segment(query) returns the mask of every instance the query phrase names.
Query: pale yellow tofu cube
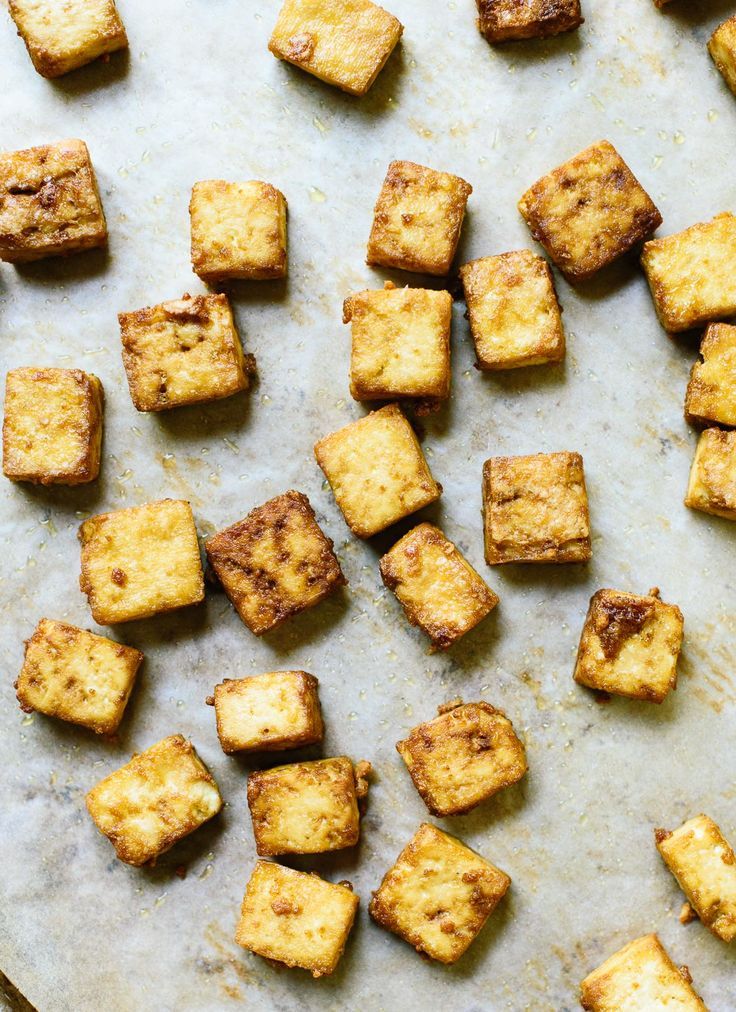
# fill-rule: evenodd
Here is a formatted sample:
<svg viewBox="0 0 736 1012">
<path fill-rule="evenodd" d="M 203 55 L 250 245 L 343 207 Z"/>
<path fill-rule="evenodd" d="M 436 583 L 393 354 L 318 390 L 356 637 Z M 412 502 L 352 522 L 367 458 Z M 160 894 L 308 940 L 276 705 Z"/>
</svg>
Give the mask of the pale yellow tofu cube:
<svg viewBox="0 0 736 1012">
<path fill-rule="evenodd" d="M 736 520 L 736 431 L 727 432 L 717 428 L 704 430 L 700 436 L 690 474 L 685 500 L 685 505 L 690 508 L 729 519 Z"/>
<path fill-rule="evenodd" d="M 716 322 L 707 327 L 700 348 L 700 361 L 693 366 L 686 394 L 685 405 L 685 417 L 691 423 L 704 426 L 711 424 L 736 427 L 736 326 Z"/>
<path fill-rule="evenodd" d="M 708 43 L 708 49 L 715 64 L 731 91 L 736 93 L 736 15 L 733 15 L 717 27 L 713 33 Z"/>
<path fill-rule="evenodd" d="M 490 42 L 497 43 L 512 40 L 520 40 L 534 38 L 547 38 L 578 28 L 584 20 L 581 14 L 580 0 L 477 0 L 477 4 L 479 16 L 478 25 L 480 31 Z"/>
<path fill-rule="evenodd" d="M 126 32 L 117 10 L 114 0 L 9 0 L 9 11 L 24 42 L 37 73 L 47 78 L 54 78 L 91 62 L 101 56 L 126 48 L 128 44 Z"/>
</svg>

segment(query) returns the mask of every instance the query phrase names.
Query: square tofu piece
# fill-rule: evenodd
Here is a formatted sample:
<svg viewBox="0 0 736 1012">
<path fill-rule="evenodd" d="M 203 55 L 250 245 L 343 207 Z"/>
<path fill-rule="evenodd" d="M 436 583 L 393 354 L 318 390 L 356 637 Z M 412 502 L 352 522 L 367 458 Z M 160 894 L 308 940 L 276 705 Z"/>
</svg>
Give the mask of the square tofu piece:
<svg viewBox="0 0 736 1012">
<path fill-rule="evenodd" d="M 460 270 L 467 306 L 467 314 L 476 351 L 478 368 L 482 370 L 499 370 L 562 361 L 565 353 L 565 340 L 560 310 L 550 269 L 545 260 L 527 249 L 478 259 L 462 266 Z"/>
<path fill-rule="evenodd" d="M 443 963 L 454 963 L 466 951 L 512 883 L 508 876 L 455 838 L 424 822 L 383 879 L 370 904 L 370 915 L 382 926 L 400 936 L 417 950 Z"/>
<path fill-rule="evenodd" d="M 388 281 L 383 290 L 358 292 L 345 300 L 342 321 L 351 324 L 352 347 L 350 371 L 350 387 L 352 396 L 359 401 L 417 398 L 430 404 L 447 399 L 450 391 L 450 339 L 452 308 L 452 298 L 449 292 L 406 288 L 398 289 Z"/>
<path fill-rule="evenodd" d="M 190 505 L 185 501 L 167 499 L 88 518 L 80 527 L 81 557 L 80 589 L 87 595 L 94 620 L 101 625 L 140 619 L 200 602 L 204 597 L 203 576 L 197 534 Z"/>
<path fill-rule="evenodd" d="M 269 42 L 269 50 L 278 58 L 292 63 L 318 78 L 351 94 L 361 96 L 369 90 L 402 35 L 403 27 L 397 18 L 369 0 L 285 0 Z"/>
<path fill-rule="evenodd" d="M 438 817 L 458 815 L 469 811 L 502 789 L 518 782 L 528 772 L 525 749 L 505 714 L 485 702 L 463 704 L 460 700 L 439 708 L 438 717 L 413 728 L 406 739 L 397 743 L 396 747 L 407 767 L 415 786 L 431 813 Z"/>
<path fill-rule="evenodd" d="M 654 830 L 657 849 L 700 919 L 716 936 L 727 942 L 736 938 L 736 855 L 714 821 L 704 814 L 700 814 L 672 832 L 662 829 Z"/>
<path fill-rule="evenodd" d="M 545 249 L 553 261 L 570 281 L 585 280 L 649 237 L 663 221 L 658 210 L 613 146 L 604 140 L 592 145 L 536 182 L 522 197 L 518 206 L 533 236 Z"/>
<path fill-rule="evenodd" d="M 113 734 L 119 725 L 143 657 L 140 651 L 67 624 L 43 618 L 26 644 L 24 664 L 15 686 L 21 708 L 28 712 L 34 711 L 87 727 L 100 734 Z"/>
<path fill-rule="evenodd" d="M 573 451 L 523 456 L 492 458 L 485 462 L 483 470 L 483 498 L 485 554 L 489 565 L 517 562 L 544 563 L 584 562 L 591 558 L 591 544 L 588 507 L 582 457 Z"/>
<path fill-rule="evenodd" d="M 313 873 L 306 873 L 266 861 L 257 861 L 247 887 L 235 936 L 236 944 L 265 958 L 310 971 L 315 978 L 333 973 L 341 957 L 357 911 L 359 900 L 348 883 L 331 884 Z"/>
<path fill-rule="evenodd" d="M 285 750 L 314 744 L 322 740 L 323 726 L 317 689 L 318 679 L 303 671 L 278 671 L 235 680 L 228 678 L 216 686 L 211 701 L 215 708 L 218 735 L 224 752 L 229 753 Z"/>
<path fill-rule="evenodd" d="M 259 181 L 237 183 L 220 180 L 207 180 L 194 184 L 189 207 L 191 224 L 191 257 L 194 271 L 204 281 L 213 284 L 230 279 L 263 280 L 284 278 L 287 268 L 286 229 L 286 201 L 282 193 L 270 184 Z"/>
<path fill-rule="evenodd" d="M 691 979 L 687 967 L 678 968 L 669 957 L 656 934 L 649 934 L 627 944 L 586 977 L 580 985 L 582 1007 L 589 1012 L 653 1012 L 660 1009 L 681 1012 L 707 1012 L 706 1007 L 691 985 Z"/>
<path fill-rule="evenodd" d="M 261 635 L 302 611 L 319 603 L 346 582 L 333 549 L 333 542 L 325 536 L 318 524 L 308 498 L 301 493 L 290 490 L 251 511 L 245 518 L 211 537 L 205 544 L 208 560 L 242 620 L 255 635 Z"/>
<path fill-rule="evenodd" d="M 515 40 L 551 37 L 578 28 L 583 22 L 579 0 L 477 0 L 479 15 L 478 27 L 480 31 L 489 41 L 494 43 Z"/>
<path fill-rule="evenodd" d="M 736 521 L 736 431 L 726 432 L 717 428 L 710 428 L 701 433 L 691 471 L 684 504 L 690 508 L 731 519 Z"/>
<path fill-rule="evenodd" d="M 708 43 L 708 49 L 717 68 L 724 78 L 731 91 L 736 93 L 736 14 L 718 26 L 713 33 Z"/>
<path fill-rule="evenodd" d="M 110 839 L 120 860 L 135 867 L 155 862 L 158 856 L 219 812 L 223 804 L 217 785 L 190 742 L 178 733 L 162 740 L 142 753 L 134 755 L 127 764 L 98 783 L 86 796 L 87 807 L 99 830 Z"/>
<path fill-rule="evenodd" d="M 701 361 L 697 362 L 692 369 L 685 400 L 685 417 L 691 423 L 703 426 L 711 424 L 736 427 L 736 326 L 716 323 L 707 327 L 700 348 Z"/>
<path fill-rule="evenodd" d="M 379 564 L 383 582 L 398 598 L 410 623 L 419 626 L 430 638 L 434 648 L 446 649 L 485 618 L 498 603 L 498 598 L 452 543 L 433 524 L 423 523 L 411 530 L 382 557 Z"/>
<path fill-rule="evenodd" d="M 331 487 L 336 500 L 350 529 L 360 538 L 370 537 L 439 498 L 443 489 L 433 478 L 413 429 L 397 405 L 392 404 L 373 412 L 326 436 L 315 445 L 315 456 Z"/>
<path fill-rule="evenodd" d="M 360 762 L 356 768 L 348 757 L 338 757 L 309 762 L 290 764 L 250 773 L 247 785 L 247 797 L 252 819 L 257 852 L 259 856 L 321 853 L 353 846 L 358 842 L 360 830 L 358 799 L 366 794 L 369 764 Z"/>
<path fill-rule="evenodd" d="M 128 42 L 125 30 L 113 0 L 10 0 L 9 11 L 24 42 L 36 71 L 45 78 L 55 78 L 91 62 L 101 56 L 128 47 Z"/>
<path fill-rule="evenodd" d="M 460 177 L 406 161 L 395 161 L 390 164 L 374 210 L 374 217 L 367 250 L 367 264 L 441 276 L 449 274 L 458 244 L 468 198 L 473 187 Z"/>
<path fill-rule="evenodd" d="M 157 412 L 176 407 L 221 399 L 247 389 L 254 366 L 253 356 L 245 356 L 236 330 L 229 301 L 224 294 L 190 296 L 119 315 L 124 362 L 132 401 L 139 412 Z"/>
<path fill-rule="evenodd" d="M 24 367 L 7 372 L 3 432 L 3 473 L 12 480 L 44 484 L 76 485 L 96 480 L 99 474 L 102 437 L 103 401 L 102 385 L 97 377 L 77 369 L 65 369 Z"/>
<path fill-rule="evenodd" d="M 676 685 L 677 675 L 676 667 L 682 644 L 684 619 L 679 607 L 661 601 L 656 587 L 648 596 L 607 589 L 599 590 L 592 596 L 582 632 L 574 674 L 575 682 L 593 689 L 660 704 Z"/>
</svg>

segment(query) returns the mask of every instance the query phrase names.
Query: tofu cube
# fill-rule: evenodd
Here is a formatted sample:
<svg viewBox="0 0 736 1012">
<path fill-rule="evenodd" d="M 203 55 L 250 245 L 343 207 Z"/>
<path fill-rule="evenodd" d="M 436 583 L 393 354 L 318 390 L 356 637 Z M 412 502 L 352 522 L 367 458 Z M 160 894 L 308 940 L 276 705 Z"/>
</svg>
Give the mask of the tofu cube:
<svg viewBox="0 0 736 1012">
<path fill-rule="evenodd" d="M 91 517 L 80 526 L 81 558 L 80 589 L 87 595 L 94 621 L 102 625 L 141 619 L 200 602 L 204 597 L 204 583 L 196 529 L 190 505 L 185 501 L 167 499 Z"/>
<path fill-rule="evenodd" d="M 683 1012 L 707 1012 L 706 1007 L 691 985 L 691 978 L 687 967 L 677 967 L 670 958 L 656 934 L 650 934 L 634 940 L 610 957 L 583 980 L 580 986 L 582 1007 L 589 1012 L 650 1012 L 660 1009 L 671 1009 Z"/>
<path fill-rule="evenodd" d="M 410 623 L 419 627 L 428 635 L 434 648 L 446 649 L 473 628 L 493 610 L 500 600 L 462 555 L 454 544 L 433 524 L 423 523 L 411 530 L 382 557 L 379 564 L 383 582 L 398 598 Z"/>
<path fill-rule="evenodd" d="M 301 493 L 290 490 L 251 511 L 245 518 L 211 537 L 205 544 L 208 560 L 243 622 L 256 635 L 262 635 L 298 613 L 319 603 L 347 582 L 333 550 L 333 542 L 325 536 L 318 524 L 308 498 Z"/>
<path fill-rule="evenodd" d="M 91 62 L 101 56 L 127 48 L 128 42 L 125 30 L 113 0 L 9 0 L 9 11 L 37 72 L 45 78 L 55 78 Z"/>
<path fill-rule="evenodd" d="M 708 43 L 708 50 L 717 68 L 722 75 L 730 90 L 736 94 L 736 14 L 719 25 L 713 33 Z"/>
<path fill-rule="evenodd" d="M 438 817 L 458 815 L 468 812 L 501 790 L 518 782 L 527 772 L 525 748 L 517 736 L 511 722 L 502 711 L 483 701 L 465 704 L 457 700 L 438 709 L 438 716 L 411 729 L 407 738 L 397 743 L 396 748 L 405 763 L 416 788 L 431 813 Z"/>
<path fill-rule="evenodd" d="M 482 370 L 500 370 L 562 361 L 565 353 L 565 340 L 560 310 L 550 269 L 545 260 L 527 249 L 478 259 L 462 266 L 460 272 L 467 305 L 467 314 L 476 351 L 478 368 Z"/>
<path fill-rule="evenodd" d="M 107 245 L 107 227 L 94 173 L 86 143 L 73 139 L 19 151 L 0 153 L 0 262 L 21 263 L 103 247 Z"/>
<path fill-rule="evenodd" d="M 111 841 L 120 860 L 135 867 L 155 863 L 157 858 L 180 840 L 217 814 L 222 806 L 222 800 L 216 783 L 190 742 L 178 733 L 160 741 L 143 752 L 136 755 L 125 765 L 99 782 L 86 796 L 87 808 L 99 830 Z"/>
<path fill-rule="evenodd" d="M 190 296 L 119 315 L 124 364 L 132 400 L 137 410 L 143 412 L 156 412 L 191 404 L 218 400 L 248 389 L 254 368 L 253 356 L 245 356 L 227 297 L 221 294 Z"/>
<path fill-rule="evenodd" d="M 452 836 L 424 822 L 384 877 L 378 890 L 374 893 L 368 910 L 375 921 L 431 958 L 447 964 L 456 962 L 469 947 L 511 884 L 511 878 Z"/>
<path fill-rule="evenodd" d="M 216 686 L 211 701 L 215 708 L 218 736 L 224 753 L 274 751 L 312 745 L 322 740 L 323 726 L 317 688 L 319 680 L 304 671 L 277 671 L 240 679 L 226 679 Z"/>
<path fill-rule="evenodd" d="M 360 902 L 349 883 L 332 884 L 313 873 L 306 873 L 266 861 L 257 861 L 247 886 L 235 937 L 238 945 L 265 958 L 310 971 L 315 978 L 332 973 L 340 960 Z"/>
<path fill-rule="evenodd" d="M 717 428 L 704 430 L 700 436 L 690 475 L 684 504 L 690 508 L 736 521 L 736 431 L 726 432 Z"/>
<path fill-rule="evenodd" d="M 700 919 L 712 933 L 727 943 L 736 938 L 736 855 L 716 823 L 706 815 L 701 814 L 684 823 L 680 828 L 670 832 L 663 829 L 654 830 L 657 849 Z"/>
<path fill-rule="evenodd" d="M 391 404 L 353 422 L 321 439 L 315 446 L 315 456 L 331 487 L 336 500 L 350 529 L 359 537 L 368 538 L 441 497 L 442 488 L 433 478 L 413 429 L 397 405 Z"/>
<path fill-rule="evenodd" d="M 707 326 L 700 348 L 700 361 L 693 366 L 686 394 L 685 405 L 685 417 L 690 423 L 703 426 L 712 424 L 736 427 L 736 326 L 718 323 Z"/>
<path fill-rule="evenodd" d="M 585 280 L 649 237 L 662 222 L 661 214 L 616 150 L 608 141 L 602 140 L 590 146 L 537 181 L 522 197 L 518 206 L 533 236 L 545 249 L 553 261 L 571 282 Z"/>
<path fill-rule="evenodd" d="M 287 270 L 286 223 L 287 204 L 283 194 L 270 184 L 259 181 L 238 183 L 219 180 L 195 182 L 189 206 L 191 226 L 191 257 L 194 271 L 203 281 L 213 284 L 232 279 L 263 280 L 284 278 Z"/>
<path fill-rule="evenodd" d="M 143 657 L 140 651 L 65 623 L 43 618 L 26 644 L 23 667 L 15 684 L 16 692 L 21 708 L 27 712 L 34 711 L 89 728 L 99 734 L 112 735 L 119 726 Z"/>
<path fill-rule="evenodd" d="M 670 691 L 676 687 L 677 675 L 676 667 L 682 644 L 684 619 L 678 606 L 661 602 L 658 589 L 654 588 L 647 596 L 607 589 L 598 590 L 592 597 L 582 632 L 574 674 L 575 681 L 592 689 L 661 704 Z"/>
<path fill-rule="evenodd" d="M 548 38 L 578 28 L 584 20 L 581 14 L 580 0 L 477 0 L 479 16 L 478 26 L 481 33 L 492 43 L 533 38 Z"/>
<path fill-rule="evenodd" d="M 103 388 L 97 377 L 77 369 L 23 367 L 7 372 L 3 432 L 3 472 L 10 480 L 46 484 L 78 485 L 96 480 L 99 474 L 102 438 Z"/>
<path fill-rule="evenodd" d="M 374 217 L 367 250 L 367 264 L 441 276 L 449 274 L 458 244 L 468 198 L 473 187 L 460 177 L 406 161 L 395 161 L 390 164 L 374 210 Z"/>
<path fill-rule="evenodd" d="M 591 558 L 591 544 L 588 507 L 582 457 L 573 451 L 493 458 L 485 462 L 483 470 L 483 497 L 485 556 L 489 565 L 518 562 L 537 563 L 585 562 Z"/>
</svg>

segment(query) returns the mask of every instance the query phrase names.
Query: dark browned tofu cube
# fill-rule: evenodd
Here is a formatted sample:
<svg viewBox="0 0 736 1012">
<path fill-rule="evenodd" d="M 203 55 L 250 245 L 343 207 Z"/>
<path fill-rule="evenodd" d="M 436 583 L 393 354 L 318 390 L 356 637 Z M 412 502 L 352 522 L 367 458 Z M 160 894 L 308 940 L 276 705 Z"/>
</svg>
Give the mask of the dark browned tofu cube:
<svg viewBox="0 0 736 1012">
<path fill-rule="evenodd" d="M 578 28 L 583 22 L 579 0 L 477 0 L 479 16 L 478 26 L 480 31 L 489 41 L 494 43 L 515 40 L 551 37 Z"/>
</svg>

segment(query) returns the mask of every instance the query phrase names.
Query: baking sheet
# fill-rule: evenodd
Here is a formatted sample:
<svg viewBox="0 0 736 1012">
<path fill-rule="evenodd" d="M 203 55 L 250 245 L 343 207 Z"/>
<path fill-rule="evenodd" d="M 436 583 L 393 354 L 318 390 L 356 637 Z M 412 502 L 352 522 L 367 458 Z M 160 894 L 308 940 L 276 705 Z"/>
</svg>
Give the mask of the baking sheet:
<svg viewBox="0 0 736 1012">
<path fill-rule="evenodd" d="M 2 148 L 13 149 L 76 135 L 89 143 L 109 222 L 111 251 L 0 270 L 1 357 L 4 369 L 29 364 L 81 367 L 101 376 L 107 405 L 102 479 L 90 488 L 44 490 L 2 482 L 2 870 L 0 967 L 39 1010 L 351 1009 L 560 1010 L 577 1008 L 577 982 L 631 937 L 656 929 L 678 964 L 687 962 L 710 1010 L 724 1012 L 736 1005 L 734 953 L 699 925 L 677 923 L 682 897 L 653 847 L 652 831 L 704 810 L 735 838 L 734 524 L 685 510 L 681 503 L 696 437 L 682 420 L 682 396 L 697 344 L 662 333 L 637 264 L 621 262 L 576 291 L 557 278 L 568 338 L 565 364 L 485 377 L 477 372 L 461 304 L 454 311 L 452 401 L 441 414 L 423 421 L 425 451 L 445 495 L 422 515 L 439 522 L 502 597 L 498 611 L 449 653 L 432 655 L 378 579 L 377 558 L 409 524 L 365 544 L 351 537 L 311 455 L 314 440 L 362 414 L 348 393 L 349 330 L 341 325 L 341 301 L 353 288 L 380 286 L 385 276 L 420 285 L 420 277 L 371 270 L 362 264 L 373 204 L 389 160 L 402 157 L 461 174 L 474 185 L 458 260 L 531 245 L 515 200 L 537 177 L 600 136 L 614 142 L 664 213 L 663 235 L 735 206 L 736 104 L 707 57 L 705 39 L 733 4 L 673 2 L 662 14 L 647 0 L 587 0 L 583 29 L 552 41 L 491 49 L 475 31 L 473 2 L 391 1 L 406 29 L 403 41 L 366 99 L 352 99 L 273 59 L 265 47 L 279 4 L 214 0 L 119 0 L 132 51 L 50 83 L 37 76 L 3 12 L 0 34 Z M 89 514 L 170 496 L 190 498 L 201 535 L 208 535 L 290 486 L 308 494 L 343 563 L 350 588 L 260 640 L 250 635 L 221 594 L 210 593 L 203 607 L 119 627 L 115 635 L 145 651 L 146 662 L 116 743 L 17 709 L 12 684 L 22 661 L 22 643 L 43 615 L 94 628 L 78 584 L 78 523 Z M 316 981 L 244 953 L 231 939 L 255 853 L 245 798 L 247 761 L 222 754 L 206 699 L 216 681 L 288 666 L 317 674 L 327 729 L 323 752 L 370 759 L 377 771 L 358 849 L 292 863 L 353 882 L 362 902 L 359 918 L 336 974 Z M 369 893 L 427 813 L 393 747 L 409 728 L 458 695 L 503 707 L 527 741 L 529 777 L 468 815 L 438 822 L 511 874 L 513 888 L 469 952 L 454 968 L 431 964 L 368 920 Z M 190 270 L 187 204 L 192 182 L 207 177 L 268 179 L 289 199 L 289 281 L 235 285 L 230 291 L 246 349 L 257 356 L 259 380 L 253 392 L 216 404 L 146 417 L 132 408 L 120 360 L 116 313 L 203 289 Z M 484 567 L 480 515 L 480 468 L 488 455 L 578 449 L 584 456 L 594 536 L 589 567 Z M 175 731 L 191 737 L 222 788 L 226 810 L 146 871 L 120 864 L 85 812 L 84 792 L 134 752 Z M 654 584 L 686 613 L 686 641 L 678 689 L 661 708 L 618 700 L 600 706 L 570 676 L 588 596 L 602 585 L 643 592 Z"/>
</svg>

